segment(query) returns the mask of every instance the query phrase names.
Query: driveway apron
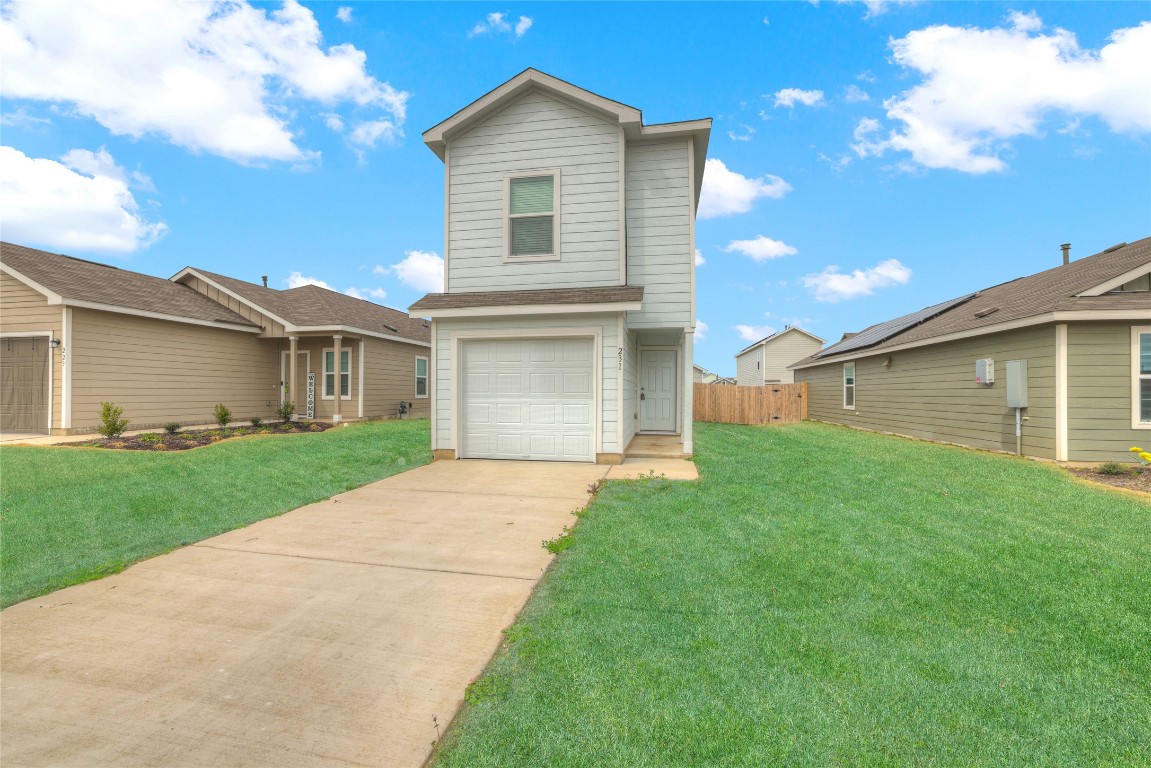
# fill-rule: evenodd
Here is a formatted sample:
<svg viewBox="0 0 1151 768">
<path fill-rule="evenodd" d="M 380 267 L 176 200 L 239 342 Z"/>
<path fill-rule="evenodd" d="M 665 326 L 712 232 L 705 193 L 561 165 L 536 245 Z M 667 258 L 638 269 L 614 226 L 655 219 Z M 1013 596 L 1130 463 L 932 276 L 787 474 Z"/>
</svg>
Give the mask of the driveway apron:
<svg viewBox="0 0 1151 768">
<path fill-rule="evenodd" d="M 435 463 L 134 565 L 120 574 L 18 604 L 1 613 L 3 643 L 0 652 L 0 760 L 7 766 L 420 766 L 460 704 L 465 687 L 479 675 L 551 559 L 540 543 L 559 534 L 588 499 L 587 487 L 605 475 L 607 466 L 529 462 L 456 461 Z"/>
</svg>

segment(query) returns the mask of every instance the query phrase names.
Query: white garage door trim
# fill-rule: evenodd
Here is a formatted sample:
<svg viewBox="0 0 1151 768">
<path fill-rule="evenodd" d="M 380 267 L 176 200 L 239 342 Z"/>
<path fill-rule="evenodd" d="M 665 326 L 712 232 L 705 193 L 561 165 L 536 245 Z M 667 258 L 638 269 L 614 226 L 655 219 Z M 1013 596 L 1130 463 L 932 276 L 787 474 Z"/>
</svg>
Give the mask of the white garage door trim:
<svg viewBox="0 0 1151 768">
<path fill-rule="evenodd" d="M 521 329 L 495 330 L 453 331 L 450 335 L 450 373 L 454 388 L 450 401 L 451 439 L 453 444 L 448 447 L 455 451 L 458 457 L 462 457 L 464 425 L 462 421 L 464 389 L 463 384 L 463 362 L 462 345 L 469 341 L 492 340 L 568 339 L 587 338 L 592 340 L 593 394 L 592 406 L 593 420 L 592 451 L 588 461 L 594 461 L 597 453 L 601 451 L 602 407 L 602 329 L 594 327 L 554 328 L 532 330 Z"/>
</svg>

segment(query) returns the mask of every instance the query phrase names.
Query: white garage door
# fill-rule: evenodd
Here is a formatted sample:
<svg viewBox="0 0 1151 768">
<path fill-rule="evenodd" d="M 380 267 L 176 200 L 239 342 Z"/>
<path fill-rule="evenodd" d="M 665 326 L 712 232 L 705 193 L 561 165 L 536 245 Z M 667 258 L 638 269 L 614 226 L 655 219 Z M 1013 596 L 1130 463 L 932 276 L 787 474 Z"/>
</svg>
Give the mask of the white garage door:
<svg viewBox="0 0 1151 768">
<path fill-rule="evenodd" d="M 462 399 L 463 439 L 462 456 L 466 458 L 547 460 L 558 461 L 594 461 L 594 381 L 593 344 L 591 339 L 541 339 L 468 341 L 463 344 L 463 388 Z"/>
</svg>

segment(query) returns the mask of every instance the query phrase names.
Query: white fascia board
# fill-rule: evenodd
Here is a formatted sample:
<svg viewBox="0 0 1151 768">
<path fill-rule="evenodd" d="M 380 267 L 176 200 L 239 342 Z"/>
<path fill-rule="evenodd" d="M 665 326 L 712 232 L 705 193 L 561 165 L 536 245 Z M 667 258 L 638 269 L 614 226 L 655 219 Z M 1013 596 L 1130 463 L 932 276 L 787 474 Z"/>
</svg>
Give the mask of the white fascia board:
<svg viewBox="0 0 1151 768">
<path fill-rule="evenodd" d="M 191 267 L 187 267 L 169 279 L 173 282 L 179 282 L 185 276 L 193 276 L 208 283 L 224 294 L 253 309 L 285 327 L 286 332 L 293 332 L 298 329 L 293 324 L 274 314 L 265 308 L 237 294 Z"/>
<path fill-rule="evenodd" d="M 423 142 L 443 160 L 448 135 L 460 131 L 482 118 L 486 114 L 500 108 L 532 87 L 537 87 L 568 98 L 596 112 L 615 119 L 624 127 L 641 124 L 641 111 L 605 98 L 559 79 L 533 69 L 528 69 L 474 101 L 445 120 L 422 133 Z"/>
<path fill-rule="evenodd" d="M 23 283 L 37 292 L 45 296 L 48 300 L 48 304 L 58 305 L 63 303 L 62 297 L 58 294 L 30 279 L 8 265 L 0 263 L 0 270 Z"/>
<path fill-rule="evenodd" d="M 782 331 L 764 340 L 765 341 L 777 339 L 785 335 L 790 332 L 799 332 L 822 344 L 827 344 L 826 340 L 819 337 L 798 327 L 793 326 Z"/>
<path fill-rule="evenodd" d="M 413 318 L 425 317 L 432 318 L 484 317 L 519 316 L 553 314 L 585 314 L 615 312 L 638 311 L 642 310 L 642 302 L 619 302 L 615 303 L 526 305 L 482 307 L 448 308 L 429 310 L 422 310 L 413 315 L 409 309 L 409 315 Z"/>
<path fill-rule="evenodd" d="M 126 307 L 79 300 L 73 300 L 65 298 L 61 302 L 67 306 L 149 318 L 187 324 L 196 325 L 257 334 L 262 333 L 262 328 L 258 327 L 217 321 L 204 320 Z"/>
<path fill-rule="evenodd" d="M 1076 296 L 1085 297 L 1100 296 L 1128 282 L 1151 272 L 1151 262 L 1148 262 L 1078 294 Z"/>
<path fill-rule="evenodd" d="M 801 365 L 795 364 L 787 367 L 795 370 L 857 359 L 943 343 L 1049 323 L 1057 323 L 1081 321 L 1144 320 L 1151 320 L 1151 310 L 1079 310 L 1057 311 L 971 330 L 952 333 L 897 345 L 870 348 L 849 354 L 835 355 Z"/>
<path fill-rule="evenodd" d="M 293 334 L 319 333 L 330 334 L 346 334 L 356 336 L 365 336 L 431 348 L 431 343 L 408 338 L 396 335 L 388 334 L 345 325 L 330 325 L 328 326 L 297 326 L 293 328 Z"/>
</svg>

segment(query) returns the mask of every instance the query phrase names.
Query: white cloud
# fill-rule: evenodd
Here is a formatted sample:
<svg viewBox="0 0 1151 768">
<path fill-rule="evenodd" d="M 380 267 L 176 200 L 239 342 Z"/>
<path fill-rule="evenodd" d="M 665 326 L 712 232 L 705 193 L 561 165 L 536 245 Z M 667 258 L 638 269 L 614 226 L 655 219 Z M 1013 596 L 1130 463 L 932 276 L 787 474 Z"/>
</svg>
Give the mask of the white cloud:
<svg viewBox="0 0 1151 768">
<path fill-rule="evenodd" d="M 844 91 L 844 101 L 848 103 L 855 103 L 866 102 L 870 100 L 869 94 L 859 87 L 853 84 L 849 84 Z"/>
<path fill-rule="evenodd" d="M 333 113 L 326 113 L 322 115 L 326 126 L 333 131 L 339 133 L 343 133 L 345 126 L 344 121 L 340 115 Z"/>
<path fill-rule="evenodd" d="M 1013 137 L 1041 135 L 1045 118 L 1055 112 L 1062 123 L 1081 117 L 1098 117 L 1115 132 L 1144 133 L 1151 131 L 1151 22 L 1113 32 L 1107 45 L 1096 51 L 1081 49 L 1074 34 L 1060 28 L 1042 35 L 1042 22 L 1036 15 L 1013 12 L 1004 26 L 990 29 L 964 28 L 940 25 L 918 30 L 892 42 L 895 61 L 906 69 L 923 74 L 924 82 L 884 102 L 888 118 L 901 124 L 882 137 L 878 121 L 861 121 L 853 147 L 860 156 L 881 155 L 888 150 L 909 152 L 914 163 L 926 168 L 947 168 L 975 174 L 1000 171 L 1007 166 L 1001 156 Z M 859 132 L 878 135 L 866 141 L 858 141 Z"/>
<path fill-rule="evenodd" d="M 702 320 L 697 318 L 695 330 L 693 336 L 693 341 L 698 342 L 702 341 L 706 338 L 706 334 L 709 329 L 708 324 Z"/>
<path fill-rule="evenodd" d="M 747 142 L 751 141 L 756 132 L 754 128 L 745 124 L 739 124 L 743 131 L 741 134 L 733 130 L 728 132 L 728 136 L 732 141 L 741 142 Z"/>
<path fill-rule="evenodd" d="M 825 93 L 821 90 L 806 90 L 795 88 L 786 88 L 778 91 L 774 94 L 774 106 L 793 108 L 797 103 L 809 106 L 815 106 L 823 102 Z"/>
<path fill-rule="evenodd" d="M 694 254 L 694 262 L 696 266 L 701 266 L 706 264 L 706 260 L 702 254 L 700 249 L 696 248 Z"/>
<path fill-rule="evenodd" d="M 13 110 L 6 110 L 0 113 L 0 126 L 22 128 L 28 128 L 34 126 L 51 124 L 51 120 L 30 114 L 23 106 Z"/>
<path fill-rule="evenodd" d="M 284 281 L 290 289 L 302 287 L 308 285 L 313 285 L 333 291 L 338 290 L 330 284 L 315 277 L 305 276 L 300 271 L 293 271 Z"/>
<path fill-rule="evenodd" d="M 383 120 L 369 121 L 357 123 L 348 134 L 348 140 L 352 143 L 362 147 L 373 148 L 381 138 L 390 141 L 394 140 L 399 130 L 397 125 L 393 121 L 385 119 Z"/>
<path fill-rule="evenodd" d="M 351 22 L 353 14 L 353 8 L 344 6 L 337 9 L 336 18 L 341 21 L 347 23 Z"/>
<path fill-rule="evenodd" d="M 793 188 L 780 177 L 769 175 L 756 178 L 745 177 L 737 172 L 729 170 L 721 160 L 709 157 L 706 162 L 698 213 L 700 220 L 748 212 L 757 198 L 766 197 L 777 199 L 781 198 Z"/>
<path fill-rule="evenodd" d="M 806 275 L 801 278 L 801 282 L 814 296 L 817 301 L 831 303 L 873 294 L 876 290 L 896 285 L 906 284 L 910 279 L 912 274 L 911 270 L 896 259 L 888 259 L 870 268 L 863 270 L 855 270 L 849 274 L 841 274 L 837 266 L 829 266 L 819 273 Z"/>
<path fill-rule="evenodd" d="M 768 16 L 764 16 L 762 20 L 763 24 L 766 25 L 770 25 L 770 21 Z"/>
<path fill-rule="evenodd" d="M 742 339 L 749 342 L 755 342 L 767 337 L 775 333 L 775 328 L 769 325 L 736 325 L 734 328 Z"/>
<path fill-rule="evenodd" d="M 510 34 L 517 38 L 521 37 L 533 26 L 533 20 L 526 16 L 520 16 L 514 27 L 507 19 L 507 14 L 502 12 L 488 13 L 484 20 L 475 24 L 470 32 L 468 37 L 473 37 L 486 34 Z"/>
<path fill-rule="evenodd" d="M 59 161 L 31 157 L 12 147 L 2 146 L 0 150 L 0 208 L 3 212 L 3 232 L 6 240 L 39 244 L 72 251 L 132 252 L 151 244 L 168 232 L 166 223 L 146 221 L 130 188 L 131 175 L 118 165 L 107 151 L 72 150 Z"/>
<path fill-rule="evenodd" d="M 413 289 L 429 292 L 442 292 L 444 288 L 444 260 L 436 252 L 416 250 L 405 251 L 405 259 L 389 267 L 376 266 L 373 271 L 376 275 L 394 274 L 401 283 Z"/>
<path fill-rule="evenodd" d="M 155 135 L 190 150 L 208 152 L 243 163 L 271 160 L 297 162 L 315 159 L 318 155 L 297 145 L 290 119 L 301 101 L 320 103 L 329 109 L 342 104 L 373 111 L 398 128 L 405 119 L 407 94 L 366 73 L 366 54 L 347 43 L 323 49 L 321 31 L 312 11 L 290 0 L 277 10 L 256 9 L 242 0 L 204 2 L 158 1 L 133 3 L 98 0 L 16 0 L 6 5 L 0 23 L 0 46 L 5 52 L 0 84 L 7 98 L 62 103 L 76 114 L 91 117 L 113 133 L 138 138 Z"/>
<path fill-rule="evenodd" d="M 920 0 L 862 0 L 863 5 L 867 8 L 864 18 L 869 19 L 874 18 L 887 12 L 891 6 L 917 3 Z M 856 2 L 856 0 L 835 0 L 839 3 L 849 3 Z"/>
<path fill-rule="evenodd" d="M 746 240 L 733 240 L 723 250 L 727 252 L 740 252 L 758 262 L 795 254 L 798 252 L 796 248 L 783 242 L 760 235 L 754 239 Z"/>
<path fill-rule="evenodd" d="M 358 289 L 354 287 L 350 287 L 344 293 L 349 296 L 363 300 L 374 299 L 378 301 L 382 301 L 386 299 L 387 295 L 386 291 L 380 288 L 366 289 Z"/>
</svg>

